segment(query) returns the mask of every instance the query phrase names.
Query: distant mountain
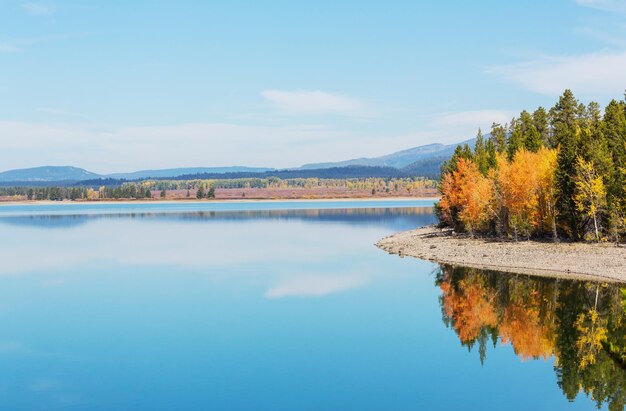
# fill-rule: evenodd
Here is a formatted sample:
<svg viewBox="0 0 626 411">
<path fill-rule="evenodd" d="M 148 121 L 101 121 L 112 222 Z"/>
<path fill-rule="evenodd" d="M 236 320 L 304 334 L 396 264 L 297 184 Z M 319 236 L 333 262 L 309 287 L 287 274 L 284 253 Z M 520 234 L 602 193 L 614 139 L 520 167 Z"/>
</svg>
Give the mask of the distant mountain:
<svg viewBox="0 0 626 411">
<path fill-rule="evenodd" d="M 90 172 L 84 169 L 70 166 L 49 166 L 11 170 L 0 173 L 0 185 L 7 186 L 13 183 L 20 185 L 27 183 L 35 185 L 50 185 L 59 181 L 65 185 L 80 182 L 87 182 L 94 185 L 101 184 L 118 184 L 125 180 L 157 179 L 212 178 L 232 178 L 269 177 L 274 176 L 284 178 L 308 177 L 329 178 L 354 178 L 367 176 L 376 177 L 386 177 L 412 175 L 436 178 L 439 174 L 441 164 L 451 156 L 458 145 L 469 144 L 472 148 L 475 143 L 475 138 L 456 144 L 445 145 L 438 143 L 420 146 L 373 158 L 361 158 L 336 162 L 306 164 L 298 168 L 282 170 L 267 168 L 238 166 L 224 167 L 201 167 L 142 170 L 134 172 L 103 175 Z M 485 139 L 490 137 L 486 134 Z"/>
<path fill-rule="evenodd" d="M 228 167 L 200 167 L 146 170 L 127 173 L 116 173 L 105 175 L 94 173 L 81 168 L 66 166 L 45 166 L 41 167 L 18 169 L 0 172 L 0 183 L 18 182 L 23 183 L 34 183 L 78 181 L 104 179 L 127 180 L 133 180 L 151 178 L 173 178 L 184 175 L 208 173 L 215 174 L 250 172 L 256 172 L 260 173 L 275 170 L 271 168 L 249 167 L 238 166 Z"/>
<path fill-rule="evenodd" d="M 10 170 L 4 172 L 0 172 L 0 182 L 9 182 L 13 181 L 28 182 L 63 181 L 76 181 L 99 178 L 103 176 L 90 172 L 81 168 L 66 166 L 43 166 L 31 168 Z"/>
<path fill-rule="evenodd" d="M 200 174 L 206 173 L 211 174 L 237 173 L 244 172 L 265 172 L 275 170 L 271 168 L 248 167 L 242 166 L 232 166 L 228 167 L 201 167 L 179 168 L 148 170 L 143 170 L 127 173 L 116 173 L 105 175 L 109 178 L 130 180 L 152 178 L 159 178 L 178 177 L 183 175 Z"/>
<path fill-rule="evenodd" d="M 361 166 L 371 166 L 388 167 L 403 168 L 420 160 L 439 158 L 448 158 L 451 156 L 458 145 L 469 144 L 472 148 L 476 139 L 472 139 L 456 144 L 452 144 L 446 145 L 437 143 L 420 146 L 400 151 L 379 157 L 354 159 L 336 162 L 306 164 L 299 168 L 304 169 L 314 169 L 340 167 L 360 165 Z"/>
</svg>

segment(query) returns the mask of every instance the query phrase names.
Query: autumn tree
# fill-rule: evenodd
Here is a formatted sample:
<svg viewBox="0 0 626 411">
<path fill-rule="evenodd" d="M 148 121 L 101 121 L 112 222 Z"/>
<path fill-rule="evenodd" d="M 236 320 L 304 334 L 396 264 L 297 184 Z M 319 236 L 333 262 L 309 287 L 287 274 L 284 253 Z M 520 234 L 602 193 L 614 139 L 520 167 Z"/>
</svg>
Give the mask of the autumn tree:
<svg viewBox="0 0 626 411">
<path fill-rule="evenodd" d="M 560 235 L 578 240 L 588 233 L 592 225 L 596 240 L 608 233 L 619 244 L 620 238 L 626 235 L 626 101 L 611 101 L 603 111 L 598 103 L 592 102 L 587 105 L 580 103 L 570 90 L 566 90 L 549 112 L 541 107 L 532 112 L 523 111 L 507 125 L 492 123 L 490 136 L 486 140 L 479 129 L 473 151 L 466 145 L 457 147 L 451 158 L 442 168 L 439 189 L 442 194 L 441 220 L 456 228 L 471 231 L 489 231 L 499 235 L 524 236 L 551 234 L 555 241 Z M 475 178 L 472 173 L 475 168 L 481 175 Z M 471 195 L 472 190 L 481 195 Z"/>
<path fill-rule="evenodd" d="M 557 150 L 543 147 L 537 153 L 536 157 L 537 189 L 537 195 L 540 219 L 543 226 L 552 233 L 553 240 L 557 241 L 558 235 L 556 222 L 557 214 L 557 204 L 558 200 L 556 180 L 557 156 Z"/>
<path fill-rule="evenodd" d="M 445 174 L 441 187 L 442 198 L 440 205 L 444 218 L 451 224 L 461 223 L 463 228 L 467 229 L 471 235 L 482 228 L 488 219 L 488 206 L 491 199 L 491 182 L 481 174 L 477 166 L 473 161 L 460 158 L 456 164 L 456 170 Z"/>
<path fill-rule="evenodd" d="M 507 209 L 509 218 L 509 224 L 513 231 L 514 238 L 518 240 L 518 234 L 522 233 L 527 237 L 529 237 L 533 229 L 538 223 L 538 198 L 537 187 L 538 179 L 537 170 L 535 166 L 536 159 L 536 155 L 522 148 L 515 155 L 512 161 L 509 162 L 504 156 L 500 156 L 498 160 L 498 172 L 496 177 L 496 181 L 502 195 L 502 200 L 503 206 Z"/>
<path fill-rule="evenodd" d="M 606 205 L 606 189 L 602 177 L 598 175 L 592 163 L 586 162 L 580 155 L 577 159 L 576 175 L 574 200 L 578 211 L 582 212 L 593 221 L 595 236 L 597 241 L 600 240 L 598 223 L 599 213 L 603 211 Z"/>
</svg>

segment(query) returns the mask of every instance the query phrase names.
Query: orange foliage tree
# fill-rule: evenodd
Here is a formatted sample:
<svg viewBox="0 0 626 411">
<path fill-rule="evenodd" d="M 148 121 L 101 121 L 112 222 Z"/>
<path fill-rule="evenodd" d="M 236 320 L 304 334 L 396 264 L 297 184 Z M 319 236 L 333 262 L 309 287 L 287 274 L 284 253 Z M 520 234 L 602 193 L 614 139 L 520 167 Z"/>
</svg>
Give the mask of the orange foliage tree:
<svg viewBox="0 0 626 411">
<path fill-rule="evenodd" d="M 556 237 L 557 195 L 556 178 L 555 174 L 557 165 L 557 150 L 541 147 L 535 153 L 522 148 L 517 151 L 511 161 L 504 153 L 496 154 L 495 167 L 491 168 L 486 176 L 482 174 L 474 161 L 463 158 L 457 159 L 454 169 L 449 171 L 442 176 L 440 189 L 442 196 L 439 205 L 443 219 L 447 224 L 466 230 L 471 234 L 494 226 L 499 234 L 511 234 L 517 241 L 519 234 L 529 238 L 533 233 L 552 232 Z"/>
<path fill-rule="evenodd" d="M 497 161 L 498 170 L 495 174 L 496 182 L 502 194 L 501 198 L 504 206 L 508 212 L 509 224 L 515 238 L 521 233 L 528 237 L 538 224 L 538 202 L 537 187 L 538 175 L 536 165 L 536 154 L 521 148 L 515 155 L 512 161 L 508 161 L 504 155 L 499 155 Z"/>
<path fill-rule="evenodd" d="M 477 165 L 471 160 L 460 158 L 456 165 L 456 170 L 444 175 L 441 186 L 442 198 L 440 202 L 442 213 L 448 223 L 453 224 L 456 217 L 473 236 L 474 231 L 482 229 L 488 220 L 489 212 L 489 206 L 492 196 L 492 183 L 480 173 Z"/>
</svg>

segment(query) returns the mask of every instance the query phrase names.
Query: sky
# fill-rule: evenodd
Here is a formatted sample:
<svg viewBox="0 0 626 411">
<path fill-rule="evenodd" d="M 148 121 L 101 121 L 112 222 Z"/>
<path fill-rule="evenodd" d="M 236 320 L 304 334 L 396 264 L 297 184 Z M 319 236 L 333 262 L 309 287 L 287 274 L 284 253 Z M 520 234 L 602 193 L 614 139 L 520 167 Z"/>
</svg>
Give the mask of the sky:
<svg viewBox="0 0 626 411">
<path fill-rule="evenodd" d="M 429 143 L 455 143 L 474 137 L 478 128 L 488 129 L 493 121 L 505 123 L 523 109 L 552 106 L 567 87 L 583 102 L 622 99 L 626 88 L 626 0 L 532 0 L 513 2 L 494 0 L 393 1 L 319 0 L 314 2 L 272 1 L 185 1 L 61 0 L 39 1 L 0 0 L 0 170 L 47 165 L 71 165 L 102 173 L 173 167 L 245 165 L 289 168 L 307 163 L 380 155 Z"/>
</svg>

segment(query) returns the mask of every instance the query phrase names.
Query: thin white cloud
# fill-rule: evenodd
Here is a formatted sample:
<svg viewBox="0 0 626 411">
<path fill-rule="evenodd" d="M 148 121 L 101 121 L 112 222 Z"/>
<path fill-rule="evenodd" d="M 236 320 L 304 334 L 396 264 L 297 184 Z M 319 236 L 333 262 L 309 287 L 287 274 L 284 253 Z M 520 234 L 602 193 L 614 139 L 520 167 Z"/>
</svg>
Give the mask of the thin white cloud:
<svg viewBox="0 0 626 411">
<path fill-rule="evenodd" d="M 365 284 L 365 279 L 359 276 L 352 275 L 330 276 L 310 276 L 293 276 L 285 278 L 282 281 L 271 288 L 265 293 L 265 297 L 271 299 L 289 297 L 320 297 L 339 292 L 348 290 Z"/>
<path fill-rule="evenodd" d="M 582 27 L 575 28 L 575 32 L 579 34 L 601 42 L 605 45 L 622 49 L 626 49 L 626 26 L 611 26 L 607 29 L 606 23 L 602 28 Z"/>
<path fill-rule="evenodd" d="M 574 0 L 578 5 L 592 8 L 605 11 L 618 12 L 626 12 L 626 1 L 622 0 Z"/>
<path fill-rule="evenodd" d="M 357 114 L 364 108 L 364 104 L 359 100 L 349 97 L 322 91 L 315 91 L 299 90 L 295 91 L 273 90 L 266 90 L 261 92 L 263 97 L 277 107 L 286 111 L 298 114 L 345 114 L 352 115 Z"/>
<path fill-rule="evenodd" d="M 55 7 L 52 5 L 42 3 L 30 2 L 22 4 L 22 8 L 29 14 L 39 16 L 47 15 L 55 13 Z"/>
<path fill-rule="evenodd" d="M 28 38 L 22 38 L 7 40 L 0 40 L 0 53 L 12 53 L 19 52 L 23 51 L 30 46 L 63 40 L 79 36 L 76 34 L 60 34 L 58 35 L 54 35 L 38 37 Z"/>
<path fill-rule="evenodd" d="M 0 160 L 5 168 L 16 168 L 39 164 L 71 164 L 101 171 L 114 171 L 125 169 L 164 167 L 243 164 L 258 165 L 278 163 L 285 164 L 284 148 L 292 146 L 294 156 L 303 155 L 307 147 L 311 153 L 311 146 L 324 139 L 339 140 L 350 137 L 349 133 L 318 127 L 305 125 L 285 127 L 249 126 L 215 123 L 193 123 L 176 125 L 109 128 L 91 126 L 51 125 L 17 122 L 0 121 L 0 139 L 3 149 L 0 153 Z M 248 149 L 255 145 L 255 150 Z"/>
<path fill-rule="evenodd" d="M 51 108 L 43 107 L 42 108 L 38 108 L 37 111 L 44 113 L 50 114 L 63 115 L 72 115 L 73 113 L 63 110 Z"/>
<path fill-rule="evenodd" d="M 442 128 L 461 129 L 469 127 L 474 131 L 480 127 L 485 128 L 491 126 L 492 122 L 501 123 L 507 123 L 516 113 L 512 111 L 502 110 L 488 110 L 477 110 L 452 113 L 445 113 L 435 116 L 432 121 L 433 125 Z"/>
<path fill-rule="evenodd" d="M 16 44 L 9 42 L 0 42 L 0 53 L 15 53 L 21 51 L 21 50 Z"/>
<path fill-rule="evenodd" d="M 370 157 L 434 142 L 456 142 L 464 140 L 475 134 L 476 128 L 467 126 L 461 130 L 448 127 L 396 135 L 367 134 L 325 126 L 305 124 L 286 126 L 253 126 L 219 123 L 194 123 L 171 125 L 112 128 L 93 125 L 42 124 L 8 121 L 0 121 L 0 162 L 3 170 L 48 164 L 59 165 L 72 165 L 103 173 L 130 170 L 190 166 L 219 166 L 236 165 L 290 167 L 312 162 L 338 161 L 359 157 Z"/>
<path fill-rule="evenodd" d="M 561 94 L 565 89 L 572 89 L 575 93 L 587 96 L 612 95 L 626 89 L 626 51 L 614 52 L 606 51 L 575 56 L 552 56 L 537 60 L 488 68 L 486 73 L 499 76 L 507 80 L 518 84 L 528 90 L 538 93 L 552 96 Z"/>
</svg>

